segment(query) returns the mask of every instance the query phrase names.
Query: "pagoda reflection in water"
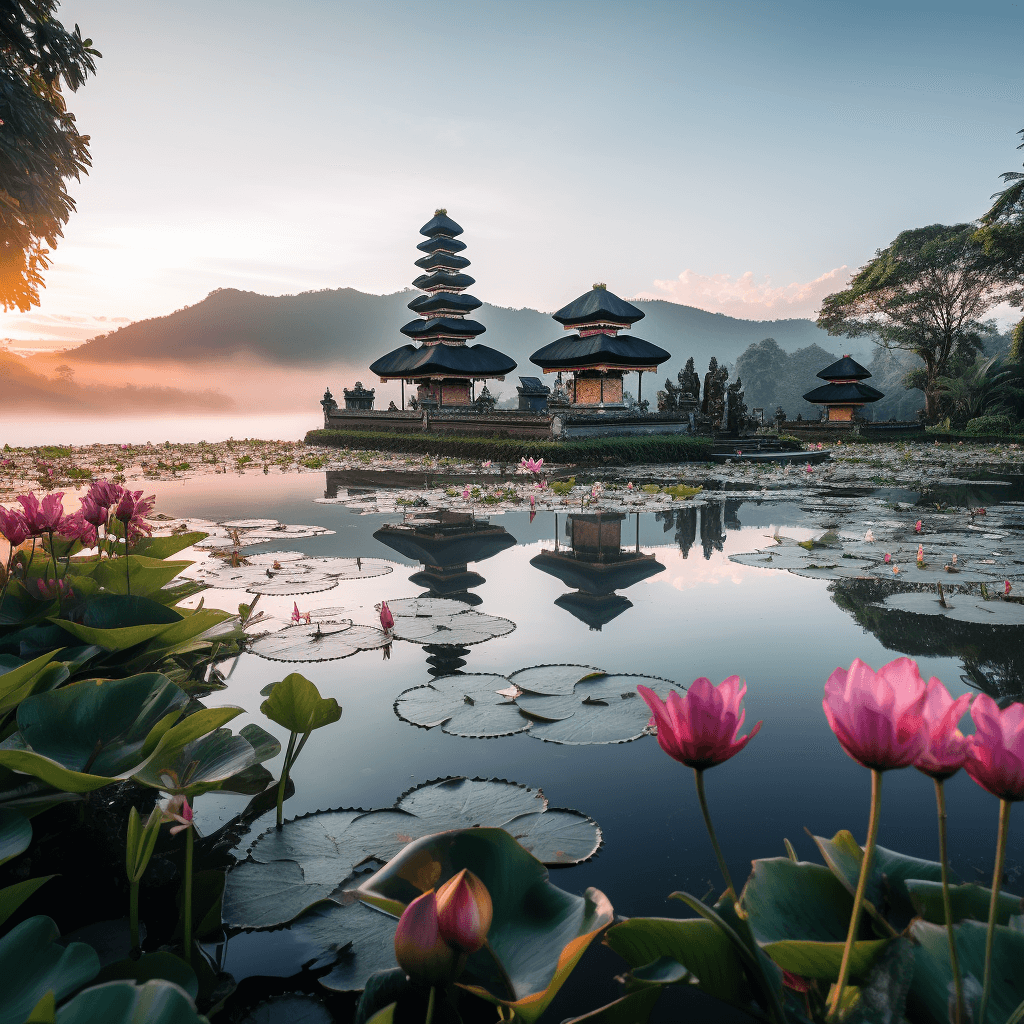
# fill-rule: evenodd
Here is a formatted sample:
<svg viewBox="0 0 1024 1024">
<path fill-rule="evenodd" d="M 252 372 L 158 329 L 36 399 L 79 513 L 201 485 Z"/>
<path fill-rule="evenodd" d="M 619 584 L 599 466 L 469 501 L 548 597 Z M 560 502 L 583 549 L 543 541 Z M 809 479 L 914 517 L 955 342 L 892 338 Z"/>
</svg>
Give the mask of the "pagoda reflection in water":
<svg viewBox="0 0 1024 1024">
<path fill-rule="evenodd" d="M 481 604 L 483 598 L 470 590 L 487 582 L 483 576 L 469 568 L 469 564 L 483 561 L 516 544 L 515 538 L 502 527 L 493 525 L 485 518 L 476 518 L 471 512 L 433 511 L 421 514 L 411 513 L 402 524 L 386 524 L 374 533 L 374 539 L 405 557 L 421 562 L 423 567 L 409 577 L 410 582 L 426 589 L 419 597 L 441 598 L 459 601 L 471 607 Z M 464 666 L 468 648 L 452 645 L 424 645 L 431 674 L 437 676 L 449 674 Z"/>
<path fill-rule="evenodd" d="M 639 522 L 637 518 L 637 537 L 634 550 L 623 549 L 621 533 L 626 514 L 597 512 L 592 514 L 567 514 L 565 531 L 570 543 L 569 550 L 559 546 L 557 516 L 556 521 L 554 550 L 544 550 L 531 560 L 531 565 L 555 577 L 575 590 L 556 599 L 555 604 L 584 622 L 593 630 L 598 630 L 633 605 L 628 599 L 615 591 L 630 587 L 663 571 L 665 567 L 652 555 L 641 552 L 639 545 Z"/>
<path fill-rule="evenodd" d="M 738 510 L 743 501 L 736 499 L 722 502 L 709 501 L 698 507 L 692 506 L 655 513 L 656 519 L 662 523 L 664 532 L 675 531 L 675 539 L 683 558 L 687 558 L 699 535 L 704 558 L 709 561 L 714 551 L 723 551 L 726 534 L 725 528 L 740 529 L 741 524 L 738 518 Z"/>
</svg>

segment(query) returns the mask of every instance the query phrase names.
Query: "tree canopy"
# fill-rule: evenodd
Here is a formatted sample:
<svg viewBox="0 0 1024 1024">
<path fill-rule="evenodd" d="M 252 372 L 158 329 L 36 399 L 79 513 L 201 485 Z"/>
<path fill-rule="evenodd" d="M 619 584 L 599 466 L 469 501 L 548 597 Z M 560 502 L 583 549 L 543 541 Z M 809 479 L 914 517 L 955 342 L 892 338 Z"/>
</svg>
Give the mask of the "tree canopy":
<svg viewBox="0 0 1024 1024">
<path fill-rule="evenodd" d="M 69 32 L 56 18 L 57 0 L 0 0 L 0 306 L 26 311 L 38 303 L 43 274 L 50 264 L 49 255 L 76 206 L 65 185 L 70 178 L 80 179 L 90 166 L 89 137 L 79 132 L 74 115 L 67 110 L 62 89 L 76 91 L 96 69 L 94 58 L 101 56 L 82 35 L 77 25 Z"/>
<path fill-rule="evenodd" d="M 855 275 L 847 289 L 825 297 L 816 323 L 831 335 L 870 336 L 882 347 L 912 352 L 924 362 L 924 386 L 927 418 L 934 419 L 936 412 L 935 380 L 944 375 L 954 355 L 969 355 L 980 350 L 984 336 L 994 330 L 982 317 L 997 303 L 1019 297 L 1022 281 L 987 253 L 974 224 L 934 225 L 903 232 Z"/>
</svg>

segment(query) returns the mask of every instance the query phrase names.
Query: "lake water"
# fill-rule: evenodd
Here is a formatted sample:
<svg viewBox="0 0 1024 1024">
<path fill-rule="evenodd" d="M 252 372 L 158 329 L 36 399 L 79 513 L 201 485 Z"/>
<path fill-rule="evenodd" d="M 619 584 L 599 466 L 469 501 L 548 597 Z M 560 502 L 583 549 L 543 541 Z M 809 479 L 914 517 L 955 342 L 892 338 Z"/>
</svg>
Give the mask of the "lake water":
<svg viewBox="0 0 1024 1024">
<path fill-rule="evenodd" d="M 507 674 L 526 666 L 571 662 L 615 672 L 660 676 L 684 685 L 703 675 L 715 682 L 736 673 L 748 681 L 746 730 L 763 718 L 762 731 L 739 756 L 707 773 L 708 796 L 722 846 L 738 885 L 754 858 L 783 855 L 787 837 L 803 859 L 820 861 L 806 830 L 826 837 L 845 827 L 863 841 L 869 805 L 869 773 L 847 757 L 829 730 L 821 705 L 827 675 L 858 657 L 876 668 L 905 652 L 887 647 L 836 601 L 845 585 L 737 564 L 727 556 L 765 546 L 779 526 L 798 537 L 811 535 L 811 518 L 791 501 L 722 500 L 691 509 L 627 517 L 618 523 L 623 550 L 654 556 L 643 578 L 605 600 L 562 600 L 574 588 L 530 562 L 546 551 L 572 549 L 564 515 L 515 513 L 491 519 L 509 535 L 489 556 L 468 564 L 477 610 L 513 620 L 515 632 L 469 648 L 462 671 Z M 388 661 L 378 649 L 333 662 L 287 665 L 244 654 L 231 671 L 228 688 L 207 698 L 206 704 L 241 704 L 248 712 L 232 726 L 259 721 L 260 688 L 296 669 L 344 706 L 341 722 L 313 734 L 294 772 L 296 794 L 286 804 L 287 816 L 338 807 L 389 807 L 407 788 L 448 775 L 507 779 L 542 789 L 553 807 L 577 808 L 600 823 L 605 845 L 588 864 L 552 871 L 554 883 L 575 893 L 593 885 L 605 892 L 619 914 L 682 916 L 681 905 L 665 898 L 677 889 L 703 896 L 723 888 L 695 797 L 692 772 L 666 757 L 652 737 L 622 744 L 567 747 L 519 735 L 493 739 L 465 739 L 410 726 L 392 708 L 400 692 L 431 680 L 427 651 L 412 642 L 394 642 Z M 313 503 L 326 489 L 323 475 L 210 477 L 153 484 L 161 513 L 219 520 L 243 516 L 322 525 L 335 533 L 281 545 L 311 554 L 384 558 L 396 564 L 391 575 L 342 582 L 337 589 L 304 597 L 263 599 L 262 608 L 345 606 L 356 623 L 375 624 L 374 603 L 425 593 L 410 577 L 424 568 L 373 537 L 383 524 L 403 516 L 358 515 L 341 505 Z M 951 860 L 965 880 L 989 881 L 999 805 L 962 773 L 947 783 Z M 932 780 L 911 769 L 885 776 L 880 844 L 925 858 L 938 857 Z M 545 1019 L 558 1020 L 618 997 L 613 975 L 624 968 L 614 953 L 595 945 Z M 291 973 L 286 943 L 240 935 L 228 941 L 224 967 L 237 975 Z M 939 676 L 954 695 L 966 691 L 960 658 L 933 654 L 917 657 L 923 677 Z M 240 809 L 245 799 L 210 794 L 198 799 L 197 820 L 205 832 Z M 1024 820 L 1011 827 L 1009 861 L 1012 881 L 1024 856 Z M 690 992 L 695 1019 L 732 1019 Z M 221 592 L 231 609 L 245 591 Z"/>
</svg>

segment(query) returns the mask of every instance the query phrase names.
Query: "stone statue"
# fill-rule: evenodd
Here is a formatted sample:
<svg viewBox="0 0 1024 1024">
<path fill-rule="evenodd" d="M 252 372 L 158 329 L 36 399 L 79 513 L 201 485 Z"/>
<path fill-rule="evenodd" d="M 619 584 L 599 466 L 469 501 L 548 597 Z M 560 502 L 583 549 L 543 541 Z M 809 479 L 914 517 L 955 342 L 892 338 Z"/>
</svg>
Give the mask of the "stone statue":
<svg viewBox="0 0 1024 1024">
<path fill-rule="evenodd" d="M 390 403 L 387 411 L 392 412 L 399 411 L 393 399 Z"/>
<path fill-rule="evenodd" d="M 485 383 L 482 389 L 474 404 L 474 408 L 479 412 L 490 412 L 494 410 L 496 402 Z"/>
<path fill-rule="evenodd" d="M 701 412 L 706 415 L 710 415 L 710 411 L 709 407 L 713 382 L 716 378 L 718 373 L 718 365 L 717 358 L 712 356 L 709 362 L 708 372 L 705 375 L 704 379 L 703 400 L 701 406 Z"/>
<path fill-rule="evenodd" d="M 569 395 L 562 379 L 561 373 L 559 373 L 551 393 L 548 399 L 548 407 L 566 407 L 571 404 Z"/>
<path fill-rule="evenodd" d="M 726 428 L 731 432 L 738 432 L 746 428 L 748 416 L 748 409 L 744 399 L 741 378 L 738 377 L 736 381 L 728 387 L 728 414 Z"/>
<path fill-rule="evenodd" d="M 692 356 L 687 359 L 684 369 L 677 376 L 683 394 L 689 393 L 694 401 L 700 402 L 701 383 L 699 375 L 695 372 L 694 365 L 694 360 Z"/>
<path fill-rule="evenodd" d="M 716 359 L 712 358 L 712 364 L 714 364 L 714 373 L 710 370 L 705 379 L 705 392 L 706 414 L 712 427 L 717 430 L 722 428 L 726 407 L 726 392 L 728 377 L 728 370 L 725 366 L 718 368 Z"/>
</svg>

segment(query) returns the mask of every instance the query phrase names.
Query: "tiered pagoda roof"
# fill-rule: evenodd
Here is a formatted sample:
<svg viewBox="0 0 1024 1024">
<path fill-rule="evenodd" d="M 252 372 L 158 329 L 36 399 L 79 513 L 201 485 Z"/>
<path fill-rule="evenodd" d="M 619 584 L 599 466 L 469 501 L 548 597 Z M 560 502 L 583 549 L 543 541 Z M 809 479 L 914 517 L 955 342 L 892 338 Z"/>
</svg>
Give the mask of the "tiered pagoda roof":
<svg viewBox="0 0 1024 1024">
<path fill-rule="evenodd" d="M 669 352 L 637 337 L 618 337 L 619 332 L 627 329 L 645 316 L 643 311 L 608 291 L 604 285 L 595 285 L 591 289 L 552 315 L 567 330 L 575 329 L 577 333 L 557 340 L 535 352 L 530 359 L 547 373 L 568 370 L 585 370 L 656 371 L 658 365 L 671 357 Z"/>
<path fill-rule="evenodd" d="M 464 291 L 476 281 L 463 272 L 470 264 L 469 260 L 457 254 L 466 248 L 465 243 L 455 238 L 464 230 L 442 210 L 438 210 L 433 218 L 419 230 L 427 238 L 416 247 L 426 254 L 414 263 L 423 272 L 412 284 L 425 293 L 414 298 L 407 306 L 421 318 L 409 322 L 400 329 L 403 334 L 421 345 L 405 345 L 386 354 L 371 364 L 370 369 L 384 381 L 391 379 L 439 379 L 450 378 L 473 379 L 500 378 L 516 369 L 516 362 L 491 347 L 466 344 L 485 332 L 484 325 L 466 316 L 482 304 Z"/>
<path fill-rule="evenodd" d="M 803 395 L 804 400 L 814 404 L 847 406 L 848 405 L 861 405 L 877 401 L 884 397 L 883 393 L 861 382 L 865 379 L 871 377 L 871 373 L 848 355 L 844 356 L 818 373 L 816 376 L 829 382 Z"/>
</svg>

